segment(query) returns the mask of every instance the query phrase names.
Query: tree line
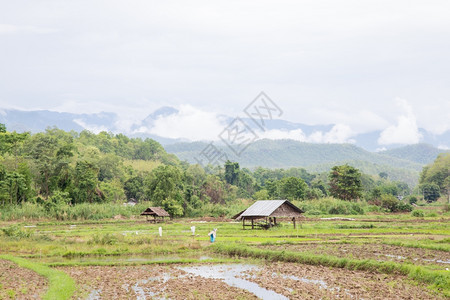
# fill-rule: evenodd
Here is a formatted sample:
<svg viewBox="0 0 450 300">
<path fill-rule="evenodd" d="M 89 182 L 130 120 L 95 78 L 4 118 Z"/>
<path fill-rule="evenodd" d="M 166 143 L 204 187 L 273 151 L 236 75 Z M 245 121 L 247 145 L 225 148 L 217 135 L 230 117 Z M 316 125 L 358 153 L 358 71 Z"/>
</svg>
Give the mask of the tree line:
<svg viewBox="0 0 450 300">
<path fill-rule="evenodd" d="M 122 134 L 115 134 L 104 132 L 94 134 L 88 131 L 76 132 L 68 132 L 55 128 L 48 128 L 45 132 L 32 134 L 28 133 L 7 132 L 5 125 L 0 124 L 0 202 L 1 206 L 18 205 L 25 202 L 34 202 L 50 208 L 62 204 L 75 205 L 81 203 L 115 202 L 120 203 L 132 199 L 139 201 L 151 201 L 153 205 L 162 206 L 175 216 L 192 216 L 201 215 L 206 206 L 222 207 L 247 199 L 255 200 L 270 199 L 285 199 L 294 200 L 317 199 L 329 196 L 349 201 L 366 200 L 381 206 L 386 202 L 391 202 L 390 209 L 398 197 L 409 195 L 413 190 L 404 182 L 391 181 L 386 173 L 375 176 L 363 174 L 357 169 L 348 165 L 335 166 L 328 172 L 313 174 L 302 168 L 278 169 L 271 169 L 260 167 L 253 170 L 241 168 L 237 162 L 228 161 L 222 166 L 209 166 L 203 167 L 180 161 L 173 155 L 167 153 L 159 143 L 151 139 L 130 138 Z M 437 158 L 439 168 L 434 165 L 425 167 L 421 177 L 421 189 L 429 197 L 428 186 L 437 185 L 440 193 L 448 190 L 448 168 L 446 178 L 442 166 L 448 164 L 448 156 L 443 155 Z"/>
</svg>

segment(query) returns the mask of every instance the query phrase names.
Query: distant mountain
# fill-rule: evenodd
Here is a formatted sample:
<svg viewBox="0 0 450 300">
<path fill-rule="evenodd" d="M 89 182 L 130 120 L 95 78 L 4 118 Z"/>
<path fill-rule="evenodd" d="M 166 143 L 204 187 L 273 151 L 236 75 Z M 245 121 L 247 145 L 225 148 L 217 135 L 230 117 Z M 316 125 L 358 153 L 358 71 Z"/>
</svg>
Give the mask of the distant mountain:
<svg viewBox="0 0 450 300">
<path fill-rule="evenodd" d="M 45 131 L 46 128 L 54 126 L 67 131 L 73 130 L 79 132 L 85 129 L 94 132 L 106 131 L 116 133 L 124 133 L 131 137 L 151 138 L 156 140 L 164 145 L 172 144 L 189 140 L 183 139 L 174 139 L 156 135 L 151 133 L 156 121 L 159 119 L 180 113 L 176 108 L 165 106 L 155 111 L 142 120 L 136 120 L 128 128 L 118 127 L 120 120 L 118 114 L 105 112 L 89 114 L 62 113 L 45 110 L 35 111 L 5 110 L 0 110 L 0 123 L 6 124 L 8 130 L 21 132 L 25 131 L 38 132 Z M 301 124 L 277 119 L 265 121 L 265 130 L 277 130 L 285 132 L 296 130 L 300 130 L 306 138 L 316 133 L 327 134 L 334 126 L 334 124 L 312 125 Z M 370 151 L 375 151 L 381 148 L 377 141 L 382 131 L 374 131 L 357 135 L 351 138 L 355 141 L 355 145 Z M 448 148 L 450 139 L 450 130 L 439 135 L 435 135 L 423 129 L 419 129 L 422 136 L 422 142 L 429 144 L 435 147 L 443 146 Z M 242 120 L 254 130 L 258 130 L 258 126 L 249 117 Z M 228 124 L 234 119 L 226 116 L 221 116 L 221 120 L 225 120 L 225 124 Z M 388 149 L 397 148 L 403 145 L 391 145 L 384 147 Z M 424 160 L 412 160 L 417 162 L 421 162 Z"/>
<path fill-rule="evenodd" d="M 364 173 L 377 175 L 381 172 L 387 172 L 391 179 L 405 181 L 411 186 L 417 184 L 419 174 L 424 164 L 435 159 L 438 154 L 445 151 L 427 145 L 409 146 L 379 153 L 370 152 L 352 144 L 320 144 L 306 143 L 290 140 L 259 140 L 252 144 L 238 157 L 226 146 L 218 143 L 213 144 L 220 150 L 224 152 L 230 160 L 239 162 L 242 167 L 254 168 L 260 166 L 270 168 L 279 168 L 302 167 L 310 171 L 317 172 L 329 171 L 334 165 L 347 163 L 361 169 Z M 209 144 L 201 142 L 179 143 L 165 146 L 166 152 L 175 154 L 181 160 L 185 160 L 191 163 L 197 163 L 196 159 L 205 158 L 200 154 Z"/>
<path fill-rule="evenodd" d="M 442 150 L 434 147 L 428 144 L 417 144 L 413 145 L 409 145 L 393 149 L 380 152 L 378 153 L 381 154 L 407 160 L 415 162 L 422 164 L 428 164 L 434 161 L 439 154 L 446 152 L 450 152 L 449 150 Z"/>
<path fill-rule="evenodd" d="M 256 141 L 252 144 L 238 157 L 225 145 L 215 144 L 217 148 L 226 153 L 229 159 L 238 162 L 245 167 L 256 167 L 261 166 L 273 168 L 306 167 L 329 163 L 357 161 L 366 161 L 374 164 L 385 165 L 419 171 L 422 167 L 421 163 L 377 153 L 367 151 L 361 148 L 351 144 L 323 144 L 307 143 L 290 140 L 270 140 L 265 139 Z M 176 155 L 182 160 L 186 160 L 191 163 L 195 163 L 195 159 L 209 143 L 202 142 L 195 142 L 191 143 L 178 143 L 166 146 L 166 151 Z"/>
<path fill-rule="evenodd" d="M 106 113 L 106 112 L 91 114 L 79 114 L 55 112 L 46 110 L 32 111 L 8 110 L 0 110 L 0 123 L 6 124 L 8 130 L 21 132 L 28 131 L 35 133 L 45 131 L 46 128 L 55 126 L 62 130 L 69 131 L 73 130 L 78 132 L 87 129 L 92 131 L 99 130 L 114 131 L 116 128 L 116 123 L 118 119 L 117 115 L 113 113 Z"/>
</svg>

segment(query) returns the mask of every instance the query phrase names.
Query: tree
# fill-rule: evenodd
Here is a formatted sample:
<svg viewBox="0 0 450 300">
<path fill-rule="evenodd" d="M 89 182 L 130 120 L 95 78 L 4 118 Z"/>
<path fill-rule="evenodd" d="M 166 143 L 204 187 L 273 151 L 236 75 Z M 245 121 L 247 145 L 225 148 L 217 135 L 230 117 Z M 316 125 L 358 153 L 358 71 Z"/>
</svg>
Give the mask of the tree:
<svg viewBox="0 0 450 300">
<path fill-rule="evenodd" d="M 167 165 L 165 166 L 160 166 L 153 170 L 150 174 L 145 180 L 144 184 L 146 185 L 148 199 L 152 201 L 156 205 L 161 205 L 164 200 L 168 198 L 174 199 L 176 194 L 182 190 L 181 183 L 181 171 L 176 167 Z"/>
<path fill-rule="evenodd" d="M 425 183 L 420 185 L 420 190 L 421 188 L 424 199 L 428 202 L 433 202 L 437 200 L 440 196 L 440 189 L 438 185 L 434 183 Z"/>
<path fill-rule="evenodd" d="M 145 197 L 144 186 L 144 179 L 140 176 L 136 176 L 127 180 L 124 184 L 124 191 L 127 198 L 130 199 L 132 198 L 137 200 L 141 200 Z"/>
<path fill-rule="evenodd" d="M 433 163 L 424 167 L 421 173 L 419 183 L 422 185 L 426 183 L 432 183 L 436 184 L 439 188 L 441 193 L 448 195 L 450 202 L 450 153 L 441 153 L 436 159 Z"/>
<path fill-rule="evenodd" d="M 228 184 L 237 185 L 238 185 L 240 169 L 239 171 L 239 164 L 236 162 L 232 162 L 228 160 L 225 164 L 225 179 Z"/>
<path fill-rule="evenodd" d="M 269 198 L 269 194 L 267 190 L 266 189 L 262 189 L 262 190 L 255 192 L 252 197 L 255 200 L 268 200 Z"/>
<path fill-rule="evenodd" d="M 337 198 L 344 200 L 353 200 L 359 198 L 361 195 L 362 187 L 361 178 L 361 174 L 359 170 L 353 167 L 346 164 L 347 165 L 335 166 L 333 167 L 329 175 L 330 187 L 330 191 L 331 195 Z"/>
<path fill-rule="evenodd" d="M 85 161 L 80 161 L 76 163 L 74 178 L 73 199 L 76 203 L 91 202 L 98 202 L 104 199 L 103 194 L 98 187 L 98 177 L 99 169 L 95 167 L 92 163 Z"/>
<path fill-rule="evenodd" d="M 280 196 L 287 199 L 292 200 L 303 199 L 305 196 L 306 190 L 308 187 L 306 183 L 301 178 L 291 177 L 286 177 L 282 179 L 281 178 L 279 187 L 280 189 Z"/>
</svg>

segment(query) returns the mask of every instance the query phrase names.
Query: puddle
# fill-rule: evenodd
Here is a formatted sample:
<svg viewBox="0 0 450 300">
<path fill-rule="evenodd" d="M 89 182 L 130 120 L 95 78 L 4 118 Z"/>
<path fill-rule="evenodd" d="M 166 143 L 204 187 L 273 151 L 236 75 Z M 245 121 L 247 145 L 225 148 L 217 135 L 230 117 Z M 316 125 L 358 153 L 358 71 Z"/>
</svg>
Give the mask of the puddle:
<svg viewBox="0 0 450 300">
<path fill-rule="evenodd" d="M 317 280 L 305 278 L 304 277 L 300 278 L 296 276 L 292 275 L 290 275 L 280 274 L 281 277 L 285 279 L 290 279 L 303 282 L 305 283 L 309 283 L 317 285 L 319 285 L 321 289 L 322 288 L 328 290 L 334 290 L 334 288 L 329 289 L 327 284 L 325 281 L 321 280 Z M 272 276 L 275 277 L 278 275 L 274 273 L 273 274 Z M 337 289 L 339 289 L 338 287 Z"/>
<path fill-rule="evenodd" d="M 444 264 L 450 264 L 450 260 L 432 259 L 427 259 L 417 258 L 412 259 L 415 261 L 419 261 L 432 262 Z M 405 260 L 408 258 L 401 256 L 387 254 L 383 254 L 384 256 L 397 259 L 400 260 Z"/>
<path fill-rule="evenodd" d="M 261 299 L 288 299 L 287 297 L 261 287 L 257 284 L 244 279 L 238 278 L 243 272 L 259 270 L 259 266 L 253 265 L 236 264 L 230 265 L 225 264 L 223 265 L 190 266 L 188 267 L 177 267 L 180 269 L 191 274 L 203 277 L 203 278 L 220 279 L 231 286 L 243 289 L 254 294 Z"/>
<path fill-rule="evenodd" d="M 423 261 L 431 262 L 435 262 L 445 264 L 450 264 L 450 261 L 448 260 L 445 261 L 437 259 L 423 259 Z M 416 258 L 415 260 L 417 260 Z"/>
<path fill-rule="evenodd" d="M 406 257 L 394 255 L 386 254 L 383 255 L 390 258 L 393 258 L 401 260 L 405 260 L 406 258 Z"/>
<path fill-rule="evenodd" d="M 162 276 L 158 277 L 151 277 L 143 280 L 139 280 L 136 284 L 132 285 L 131 288 L 135 293 L 136 297 L 136 299 L 140 300 L 153 299 L 167 299 L 164 297 L 159 295 L 164 292 L 166 288 L 163 286 L 171 277 L 170 275 L 166 274 L 162 274 Z M 154 292 L 147 288 L 141 287 L 141 285 L 144 285 L 152 281 L 156 281 L 160 282 L 161 288 L 159 288 L 158 292 Z M 128 293 L 130 289 L 130 285 L 124 285 L 123 287 Z"/>
<path fill-rule="evenodd" d="M 101 299 L 100 294 L 102 290 L 100 289 L 95 289 L 91 291 L 91 292 L 86 299 L 89 300 L 97 300 Z"/>
</svg>

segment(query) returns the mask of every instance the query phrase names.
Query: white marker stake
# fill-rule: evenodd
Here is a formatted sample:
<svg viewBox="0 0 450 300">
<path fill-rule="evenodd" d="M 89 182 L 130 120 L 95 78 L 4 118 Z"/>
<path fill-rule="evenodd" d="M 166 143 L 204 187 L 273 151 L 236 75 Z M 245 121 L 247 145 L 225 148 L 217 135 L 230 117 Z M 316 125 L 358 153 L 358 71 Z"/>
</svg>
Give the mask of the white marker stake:
<svg viewBox="0 0 450 300">
<path fill-rule="evenodd" d="M 195 235 L 195 226 L 193 226 L 191 227 L 192 235 Z"/>
<path fill-rule="evenodd" d="M 161 238 L 162 236 L 162 227 L 159 227 L 159 234 Z"/>
</svg>

